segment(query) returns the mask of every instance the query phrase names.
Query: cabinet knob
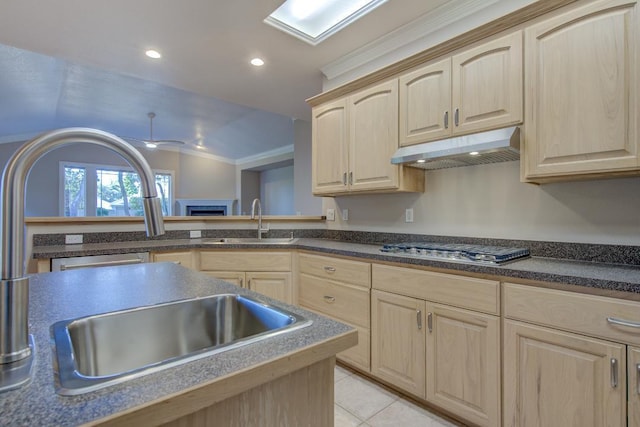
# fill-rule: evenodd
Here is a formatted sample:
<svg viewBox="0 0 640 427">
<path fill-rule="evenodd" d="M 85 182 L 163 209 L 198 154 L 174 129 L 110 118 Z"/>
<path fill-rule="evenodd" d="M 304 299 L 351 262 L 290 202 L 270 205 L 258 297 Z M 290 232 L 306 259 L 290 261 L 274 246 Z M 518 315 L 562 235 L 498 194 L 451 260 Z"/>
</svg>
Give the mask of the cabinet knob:
<svg viewBox="0 0 640 427">
<path fill-rule="evenodd" d="M 329 273 L 333 273 L 337 270 L 336 269 L 335 267 L 328 266 L 324 266 L 324 270 Z"/>
</svg>

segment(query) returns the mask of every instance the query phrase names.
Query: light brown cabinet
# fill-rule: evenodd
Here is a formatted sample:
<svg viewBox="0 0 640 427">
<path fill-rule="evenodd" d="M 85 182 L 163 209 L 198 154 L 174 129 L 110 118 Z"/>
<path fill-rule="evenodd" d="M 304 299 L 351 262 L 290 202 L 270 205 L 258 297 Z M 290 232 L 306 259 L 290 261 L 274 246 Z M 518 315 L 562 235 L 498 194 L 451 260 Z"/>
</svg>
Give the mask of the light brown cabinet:
<svg viewBox="0 0 640 427">
<path fill-rule="evenodd" d="M 387 382 L 477 425 L 494 426 L 501 424 L 501 372 L 499 300 L 499 282 L 406 268 L 372 264 L 372 374 Z"/>
<path fill-rule="evenodd" d="M 312 177 L 313 193 L 317 195 L 333 195 L 366 192 L 424 191 L 424 171 L 391 164 L 390 159 L 398 147 L 398 80 L 394 79 L 353 94 L 347 97 L 314 108 L 312 114 Z"/>
<path fill-rule="evenodd" d="M 500 339 L 500 317 L 427 302 L 426 307 L 427 324 L 426 355 L 426 400 L 463 418 L 478 426 L 496 426 L 500 424 L 500 380 L 501 376 Z"/>
<path fill-rule="evenodd" d="M 372 290 L 372 374 L 385 381 L 423 399 L 426 397 L 426 388 L 425 328 L 425 301 L 381 291 Z"/>
<path fill-rule="evenodd" d="M 300 253 L 298 257 L 299 271 L 299 305 L 305 308 L 330 317 L 355 327 L 358 331 L 358 344 L 351 348 L 336 355 L 339 360 L 366 372 L 370 372 L 370 303 L 371 267 L 369 263 L 305 253 Z"/>
<path fill-rule="evenodd" d="M 556 425 L 569 426 L 626 426 L 625 402 L 626 396 L 626 384 L 623 366 L 625 358 L 624 345 L 508 320 L 504 323 L 504 398 L 504 427 L 516 427 Z"/>
<path fill-rule="evenodd" d="M 504 383 L 504 426 L 556 425 L 595 426 L 638 426 L 640 397 L 638 387 L 639 352 L 636 346 L 640 339 L 640 303 L 636 302 L 522 285 L 504 283 L 503 288 L 505 314 L 503 343 L 504 359 L 503 373 Z"/>
<path fill-rule="evenodd" d="M 524 151 L 521 158 L 522 180 L 539 183 L 600 175 L 635 174 L 640 168 L 640 140 L 638 136 L 638 111 L 640 74 L 638 36 L 639 22 L 636 2 L 627 0 L 603 0 L 560 14 L 525 29 L 525 67 L 526 107 Z"/>
<path fill-rule="evenodd" d="M 499 128 L 521 123 L 523 118 L 523 107 L 522 30 L 485 43 L 445 59 L 433 63 L 400 77 L 400 145 L 404 146 L 441 139 L 448 137 Z"/>
<path fill-rule="evenodd" d="M 245 287 L 272 298 L 288 303 L 293 303 L 291 255 L 288 251 L 200 251 L 199 270 L 204 273 L 230 282 L 238 286 Z"/>
<path fill-rule="evenodd" d="M 186 251 L 156 252 L 151 254 L 151 258 L 152 262 L 172 262 L 183 266 L 191 269 L 195 269 L 195 257 L 193 251 Z"/>
</svg>

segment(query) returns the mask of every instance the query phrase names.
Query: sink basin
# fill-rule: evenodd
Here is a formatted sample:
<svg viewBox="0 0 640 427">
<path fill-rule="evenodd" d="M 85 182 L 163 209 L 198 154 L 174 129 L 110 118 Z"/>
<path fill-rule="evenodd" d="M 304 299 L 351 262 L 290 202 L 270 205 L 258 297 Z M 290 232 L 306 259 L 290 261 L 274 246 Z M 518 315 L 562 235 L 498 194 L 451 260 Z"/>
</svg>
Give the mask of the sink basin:
<svg viewBox="0 0 640 427">
<path fill-rule="evenodd" d="M 55 345 L 54 366 L 60 385 L 57 393 L 65 395 L 74 395 L 84 393 L 180 364 L 261 340 L 309 325 L 311 321 L 287 311 L 238 294 L 223 294 L 125 310 L 58 322 L 52 325 L 51 330 Z"/>
<path fill-rule="evenodd" d="M 299 239 L 295 238 L 264 238 L 260 239 L 256 238 L 213 238 L 211 239 L 205 239 L 202 243 L 209 244 L 291 244 L 295 243 Z"/>
</svg>

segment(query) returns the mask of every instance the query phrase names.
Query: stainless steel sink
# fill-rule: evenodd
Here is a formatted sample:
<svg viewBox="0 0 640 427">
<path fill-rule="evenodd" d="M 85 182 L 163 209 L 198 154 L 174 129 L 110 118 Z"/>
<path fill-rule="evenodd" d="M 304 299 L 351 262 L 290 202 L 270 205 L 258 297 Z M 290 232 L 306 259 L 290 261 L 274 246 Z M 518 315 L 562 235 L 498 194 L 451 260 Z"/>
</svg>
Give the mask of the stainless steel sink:
<svg viewBox="0 0 640 427">
<path fill-rule="evenodd" d="M 203 240 L 203 243 L 208 244 L 291 244 L 295 243 L 299 239 L 295 238 L 264 238 L 260 239 L 253 237 L 255 238 L 215 238 L 207 239 Z"/>
<path fill-rule="evenodd" d="M 309 325 L 311 321 L 287 311 L 238 294 L 223 294 L 131 309 L 58 322 L 52 325 L 51 330 L 55 345 L 54 365 L 60 386 L 56 392 L 65 395 L 74 395 L 88 392 L 163 369 L 261 340 Z"/>
</svg>

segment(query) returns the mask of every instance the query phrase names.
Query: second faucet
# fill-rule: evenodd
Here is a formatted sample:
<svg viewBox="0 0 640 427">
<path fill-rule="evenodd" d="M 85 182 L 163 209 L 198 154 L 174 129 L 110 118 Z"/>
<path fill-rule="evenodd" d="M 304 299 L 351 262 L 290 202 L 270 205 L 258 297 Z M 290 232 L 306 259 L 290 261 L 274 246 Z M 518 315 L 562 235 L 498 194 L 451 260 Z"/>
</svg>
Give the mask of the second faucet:
<svg viewBox="0 0 640 427">
<path fill-rule="evenodd" d="M 262 228 L 262 216 L 261 203 L 259 198 L 255 198 L 252 203 L 251 214 L 251 220 L 255 220 L 256 210 L 256 205 L 258 210 L 258 227 L 257 232 L 258 232 L 257 236 L 258 240 L 262 240 L 262 234 L 269 232 L 269 227 L 265 228 Z"/>
</svg>

